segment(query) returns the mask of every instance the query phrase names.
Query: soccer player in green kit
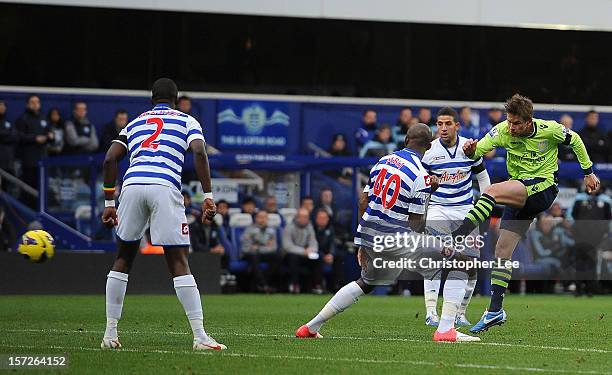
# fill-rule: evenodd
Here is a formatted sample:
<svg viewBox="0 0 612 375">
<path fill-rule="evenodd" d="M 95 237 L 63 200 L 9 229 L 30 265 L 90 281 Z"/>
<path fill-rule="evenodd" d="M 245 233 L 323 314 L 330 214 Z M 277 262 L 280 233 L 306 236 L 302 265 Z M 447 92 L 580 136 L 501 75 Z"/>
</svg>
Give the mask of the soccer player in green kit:
<svg viewBox="0 0 612 375">
<path fill-rule="evenodd" d="M 480 141 L 470 140 L 463 145 L 464 154 L 476 160 L 497 147 L 504 147 L 507 151 L 507 169 L 511 179 L 506 181 L 490 185 L 467 215 L 462 224 L 453 234 L 455 238 L 468 235 L 477 226 L 487 219 L 496 204 L 505 205 L 500 228 L 500 233 L 495 250 L 495 256 L 498 260 L 498 266 L 492 270 L 491 283 L 492 288 L 490 304 L 479 322 L 469 330 L 473 333 L 479 333 L 506 321 L 507 316 L 502 306 L 505 291 L 511 278 L 512 269 L 506 266 L 505 261 L 511 259 L 514 249 L 536 216 L 550 207 L 558 194 L 557 181 L 557 145 L 563 144 L 572 148 L 584 173 L 584 182 L 587 193 L 597 192 L 601 183 L 591 168 L 593 164 L 579 135 L 555 121 L 533 118 L 533 103 L 529 98 L 516 94 L 505 103 L 507 119 L 493 127 Z"/>
</svg>

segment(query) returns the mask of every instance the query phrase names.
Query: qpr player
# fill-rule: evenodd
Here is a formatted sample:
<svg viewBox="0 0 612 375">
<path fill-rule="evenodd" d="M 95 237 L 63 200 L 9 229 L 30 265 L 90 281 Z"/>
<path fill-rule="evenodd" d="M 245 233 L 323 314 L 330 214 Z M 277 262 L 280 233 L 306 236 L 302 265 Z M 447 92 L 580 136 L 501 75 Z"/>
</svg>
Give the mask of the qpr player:
<svg viewBox="0 0 612 375">
<path fill-rule="evenodd" d="M 106 310 L 107 324 L 101 347 L 115 349 L 120 348 L 117 326 L 121 317 L 128 276 L 146 227 L 150 224 L 151 242 L 157 246 L 162 246 L 177 296 L 185 311 L 193 332 L 193 350 L 221 350 L 227 347 L 217 342 L 204 331 L 203 314 L 199 290 L 189 267 L 188 258 L 190 239 L 181 189 L 181 175 L 186 152 L 189 148 L 193 153 L 195 169 L 205 194 L 202 221 L 213 220 L 216 210 L 211 190 L 211 177 L 202 129 L 199 123 L 191 116 L 175 109 L 178 93 L 177 85 L 170 79 L 160 78 L 152 86 L 152 109 L 143 113 L 127 125 L 113 142 L 106 155 L 103 169 L 104 177 L 105 207 L 101 220 L 108 226 L 117 225 L 117 257 L 107 278 L 106 289 Z M 130 164 L 123 178 L 118 211 L 115 207 L 114 193 L 118 170 L 118 161 L 129 155 Z"/>
<path fill-rule="evenodd" d="M 436 122 L 440 138 L 434 140 L 431 147 L 424 155 L 422 161 L 423 165 L 431 175 L 437 176 L 439 183 L 438 189 L 432 193 L 427 211 L 426 225 L 428 233 L 438 235 L 448 235 L 460 226 L 463 219 L 473 206 L 472 175 L 477 178 L 480 192 L 484 192 L 490 184 L 490 179 L 481 157 L 474 160 L 466 156 L 463 151 L 463 145 L 469 140 L 458 135 L 460 125 L 457 112 L 449 107 L 443 107 L 437 114 Z M 432 326 L 438 326 L 439 322 L 437 311 L 437 303 L 440 286 L 440 279 L 433 279 L 424 278 L 424 294 L 426 310 L 426 324 Z M 476 273 L 473 273 L 468 282 L 465 294 L 457 314 L 456 326 L 464 326 L 471 325 L 465 314 L 476 284 Z M 472 246 L 465 249 L 464 254 L 474 257 L 479 257 L 479 249 Z M 478 228 L 474 228 L 471 234 L 472 239 L 479 235 Z"/>
</svg>

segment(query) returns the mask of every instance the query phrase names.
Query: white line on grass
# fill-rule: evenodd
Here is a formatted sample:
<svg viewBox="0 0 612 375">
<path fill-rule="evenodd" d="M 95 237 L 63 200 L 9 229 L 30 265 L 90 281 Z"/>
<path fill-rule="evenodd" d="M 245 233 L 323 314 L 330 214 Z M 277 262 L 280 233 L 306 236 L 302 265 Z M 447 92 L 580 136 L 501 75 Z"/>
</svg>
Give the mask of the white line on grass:
<svg viewBox="0 0 612 375">
<path fill-rule="evenodd" d="M 581 352 L 596 353 L 601 353 L 605 354 L 612 353 L 612 350 L 592 348 L 578 348 L 551 346 L 490 342 L 472 342 L 468 345 L 473 345 L 496 346 L 535 349 Z M 404 342 L 433 343 L 431 340 L 425 340 L 402 338 L 388 338 L 366 337 L 342 336 L 324 336 L 325 339 L 344 340 L 368 340 L 381 341 Z M 104 330 L 70 330 L 48 329 L 18 329 L 12 330 L 10 329 L 5 332 L 26 333 L 26 332 L 37 333 L 88 333 L 103 334 Z M 251 337 L 290 338 L 294 335 L 254 333 L 248 333 L 225 331 L 222 331 L 213 333 L 220 336 L 225 335 Z M 161 335 L 165 334 L 170 335 L 191 335 L 191 332 L 157 331 L 122 331 L 123 334 L 156 334 Z"/>
<path fill-rule="evenodd" d="M 445 367 L 447 366 L 461 368 L 480 369 L 503 370 L 522 372 L 541 372 L 562 373 L 585 374 L 612 374 L 607 372 L 600 372 L 592 370 L 571 370 L 528 367 L 504 366 L 463 363 L 454 363 L 446 364 L 438 362 L 403 360 L 391 360 L 337 357 L 298 356 L 288 355 L 270 355 L 243 353 L 222 352 L 218 353 L 210 352 L 157 350 L 149 349 L 136 349 L 122 348 L 113 352 L 124 352 L 143 353 L 166 354 L 211 355 L 218 355 L 226 357 L 256 358 L 290 360 L 306 360 L 359 363 L 378 364 L 393 364 L 422 366 Z M 16 345 L 0 344 L 0 347 L 16 348 L 23 349 L 48 349 L 82 351 L 93 351 L 100 352 L 102 349 L 88 347 L 46 346 Z"/>
</svg>

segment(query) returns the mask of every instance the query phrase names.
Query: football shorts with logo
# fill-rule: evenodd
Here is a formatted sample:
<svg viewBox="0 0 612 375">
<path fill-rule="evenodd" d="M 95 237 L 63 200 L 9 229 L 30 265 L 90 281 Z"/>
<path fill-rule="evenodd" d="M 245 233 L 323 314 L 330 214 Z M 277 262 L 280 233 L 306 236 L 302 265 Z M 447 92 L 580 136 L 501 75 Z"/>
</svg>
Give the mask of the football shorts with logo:
<svg viewBox="0 0 612 375">
<path fill-rule="evenodd" d="M 190 246 L 189 230 L 186 218 L 183 197 L 180 191 L 174 187 L 151 184 L 149 185 L 129 185 L 123 187 L 119 199 L 117 236 L 124 242 L 140 241 L 149 223 L 150 227 L 151 243 L 156 246 Z"/>
</svg>

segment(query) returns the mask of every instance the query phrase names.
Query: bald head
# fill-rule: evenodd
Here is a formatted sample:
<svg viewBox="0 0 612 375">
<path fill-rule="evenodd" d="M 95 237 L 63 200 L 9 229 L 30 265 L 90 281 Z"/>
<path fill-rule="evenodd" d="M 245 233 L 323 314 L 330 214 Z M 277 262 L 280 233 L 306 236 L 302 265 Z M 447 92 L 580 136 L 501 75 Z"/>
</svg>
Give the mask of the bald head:
<svg viewBox="0 0 612 375">
<path fill-rule="evenodd" d="M 417 123 L 409 128 L 405 138 L 405 143 L 406 147 L 410 148 L 418 152 L 423 153 L 429 149 L 431 145 L 432 137 L 432 133 L 430 127 L 422 123 Z"/>
</svg>

